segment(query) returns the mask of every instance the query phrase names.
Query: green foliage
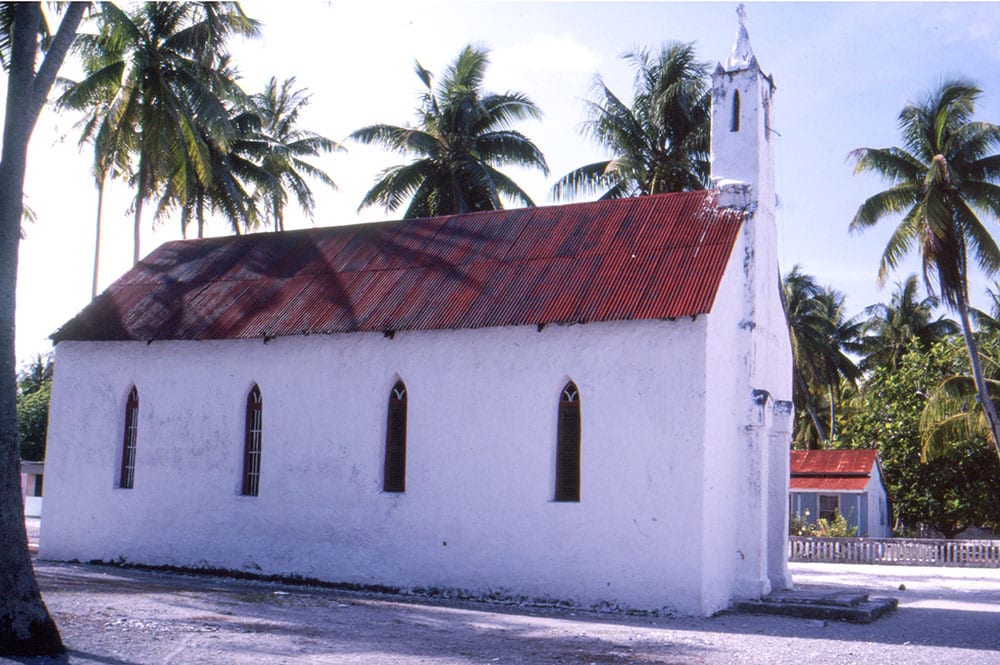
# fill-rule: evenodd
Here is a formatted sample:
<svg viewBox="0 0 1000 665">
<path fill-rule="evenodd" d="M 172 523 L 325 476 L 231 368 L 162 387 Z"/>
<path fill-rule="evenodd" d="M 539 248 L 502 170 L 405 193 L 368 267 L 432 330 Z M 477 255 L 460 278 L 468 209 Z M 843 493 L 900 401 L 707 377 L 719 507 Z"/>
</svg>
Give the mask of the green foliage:
<svg viewBox="0 0 1000 665">
<path fill-rule="evenodd" d="M 793 397 L 799 417 L 795 440 L 797 447 L 815 448 L 834 439 L 837 431 L 837 406 L 846 388 L 852 391 L 861 373 L 847 353 L 856 349 L 863 323 L 856 318 L 846 316 L 844 295 L 832 288 L 820 286 L 814 277 L 803 272 L 798 264 L 782 279 L 782 294 L 788 320 L 794 360 L 794 388 Z"/>
<path fill-rule="evenodd" d="M 956 441 L 947 454 L 921 464 L 920 418 L 928 396 L 944 377 L 952 375 L 966 367 L 968 360 L 959 339 L 953 338 L 932 346 L 926 354 L 915 350 L 904 354 L 898 367 L 880 366 L 871 372 L 859 397 L 859 409 L 842 433 L 844 445 L 852 448 L 874 447 L 879 450 L 885 479 L 897 522 L 910 528 L 924 522 L 951 539 L 969 526 L 994 526 L 1000 522 L 1000 465 L 988 442 L 980 435 Z"/>
<path fill-rule="evenodd" d="M 17 397 L 17 407 L 19 450 L 21 459 L 33 461 L 39 461 L 44 459 L 48 420 L 49 404 L 51 393 L 51 379 L 45 379 L 34 391 L 27 393 L 20 393 Z"/>
<path fill-rule="evenodd" d="M 1000 271 L 1000 250 L 981 218 L 997 220 L 1000 213 L 1000 125 L 974 120 L 974 108 L 983 91 L 967 80 L 952 80 L 944 82 L 918 103 L 907 103 L 898 118 L 903 147 L 860 148 L 849 154 L 857 172 L 878 173 L 891 187 L 868 198 L 859 208 L 850 224 L 851 232 L 861 232 L 888 217 L 899 220 L 882 254 L 878 275 L 881 283 L 914 248 L 921 257 L 924 281 L 932 296 L 935 282 L 943 304 L 958 313 L 971 364 L 971 372 L 993 446 L 1000 460 L 1000 415 L 990 399 L 970 321 L 968 294 L 969 263 L 970 259 L 988 276 Z"/>
<path fill-rule="evenodd" d="M 261 130 L 266 146 L 259 166 L 271 177 L 271 185 L 258 188 L 254 195 L 267 206 L 276 231 L 283 230 L 284 208 L 290 193 L 294 195 L 301 209 L 311 218 L 315 207 L 313 195 L 306 178 L 314 179 L 335 190 L 335 182 L 323 171 L 303 159 L 343 149 L 341 145 L 330 139 L 299 127 L 299 115 L 309 101 L 309 95 L 305 89 L 295 89 L 296 79 L 292 77 L 279 83 L 273 76 L 266 85 L 264 91 L 253 96 L 252 108 L 261 121 Z"/>
<path fill-rule="evenodd" d="M 38 354 L 27 367 L 17 375 L 17 410 L 19 451 L 21 459 L 39 461 L 44 458 L 53 370 L 52 354 Z"/>
<path fill-rule="evenodd" d="M 561 178 L 553 187 L 554 197 L 560 198 L 598 193 L 605 199 L 702 189 L 708 185 L 710 173 L 710 92 L 707 63 L 698 61 L 693 44 L 671 42 L 663 45 L 656 55 L 643 48 L 623 55 L 634 68 L 633 102 L 631 108 L 611 91 L 599 77 L 595 82 L 592 99 L 587 102 L 589 118 L 582 126 L 581 133 L 598 144 L 613 157 L 577 168 Z"/>
<path fill-rule="evenodd" d="M 848 526 L 846 518 L 837 511 L 834 515 L 833 519 L 819 518 L 816 523 L 812 528 L 810 535 L 817 537 L 853 537 L 857 535 L 857 526 Z"/>
<path fill-rule="evenodd" d="M 858 527 L 848 525 L 847 519 L 837 511 L 831 521 L 821 517 L 814 523 L 809 522 L 809 512 L 807 508 L 802 515 L 796 513 L 790 517 L 789 528 L 789 535 L 794 536 L 827 537 L 853 537 L 857 535 Z"/>
<path fill-rule="evenodd" d="M 134 263 L 138 261 L 138 239 L 143 202 L 168 189 L 170 198 L 186 203 L 199 193 L 223 196 L 229 202 L 241 200 L 236 191 L 210 188 L 220 186 L 220 170 L 229 166 L 224 157 L 230 154 L 238 135 L 226 101 L 241 101 L 245 96 L 237 85 L 224 48 L 229 35 L 257 36 L 258 24 L 244 15 L 237 2 L 146 3 L 124 11 L 113 3 L 103 3 L 96 17 L 98 33 L 80 35 L 75 45 L 83 60 L 85 79 L 69 85 L 58 101 L 61 106 L 86 112 L 82 142 L 93 141 L 95 148 L 94 174 L 102 184 L 106 175 L 124 175 L 136 187 Z"/>
<path fill-rule="evenodd" d="M 808 520 L 809 512 L 807 508 L 803 514 L 795 513 L 790 516 L 789 525 L 789 536 L 807 536 L 811 534 L 809 532 L 810 524 Z"/>
</svg>

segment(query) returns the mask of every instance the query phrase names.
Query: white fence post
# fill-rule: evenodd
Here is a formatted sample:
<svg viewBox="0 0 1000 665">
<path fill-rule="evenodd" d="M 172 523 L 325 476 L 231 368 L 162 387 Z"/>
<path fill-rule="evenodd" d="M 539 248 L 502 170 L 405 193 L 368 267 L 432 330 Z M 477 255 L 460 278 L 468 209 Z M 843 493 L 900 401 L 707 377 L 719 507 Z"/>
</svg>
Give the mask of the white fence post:
<svg viewBox="0 0 1000 665">
<path fill-rule="evenodd" d="M 1000 568 L 1000 540 L 970 540 L 914 539 L 831 538 L 800 536 L 789 536 L 789 561 L 822 562 L 880 563 L 887 564 Z"/>
</svg>

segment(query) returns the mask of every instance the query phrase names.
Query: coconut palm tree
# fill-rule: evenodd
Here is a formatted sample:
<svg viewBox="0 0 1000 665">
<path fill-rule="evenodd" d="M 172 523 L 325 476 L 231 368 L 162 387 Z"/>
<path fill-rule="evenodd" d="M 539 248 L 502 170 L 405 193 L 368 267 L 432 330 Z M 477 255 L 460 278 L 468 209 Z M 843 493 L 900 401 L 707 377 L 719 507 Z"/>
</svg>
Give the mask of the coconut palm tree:
<svg viewBox="0 0 1000 665">
<path fill-rule="evenodd" d="M 66 82 L 64 92 L 57 101 L 57 107 L 86 110 L 87 116 L 77 125 L 83 127 L 78 145 L 92 144 L 93 154 L 92 173 L 98 193 L 95 227 L 95 244 L 92 283 L 92 298 L 96 298 L 98 286 L 103 202 L 108 178 L 119 178 L 132 171 L 131 158 L 135 135 L 120 126 L 109 126 L 101 122 L 108 112 L 117 92 L 117 86 L 111 85 L 96 87 L 84 93 L 84 88 L 74 88 L 71 82 Z M 83 63 L 86 77 L 92 76 L 109 64 L 124 56 L 121 52 L 112 52 L 112 48 L 121 47 L 120 43 L 105 42 L 103 50 L 92 50 Z"/>
<path fill-rule="evenodd" d="M 301 111 L 310 101 L 305 89 L 295 89 L 296 81 L 294 76 L 279 83 L 273 76 L 265 87 L 264 91 L 253 96 L 252 105 L 262 124 L 261 131 L 267 146 L 260 163 L 275 186 L 257 188 L 256 196 L 265 204 L 276 232 L 284 229 L 284 208 L 290 192 L 294 194 L 303 212 L 311 219 L 315 208 L 315 202 L 306 178 L 312 178 L 336 190 L 336 184 L 325 172 L 303 159 L 344 149 L 339 143 L 313 132 L 298 127 Z"/>
<path fill-rule="evenodd" d="M 234 233 L 240 235 L 241 229 L 252 230 L 261 225 L 257 201 L 249 189 L 272 189 L 280 184 L 259 163 L 267 151 L 268 142 L 260 132 L 260 119 L 253 111 L 232 111 L 230 120 L 236 133 L 226 153 L 206 137 L 202 137 L 208 147 L 211 176 L 207 184 L 202 182 L 192 170 L 184 168 L 184 163 L 178 163 L 173 173 L 166 179 L 156 215 L 160 220 L 179 207 L 182 235 L 186 237 L 188 227 L 193 219 L 197 228 L 197 237 L 203 237 L 207 213 L 222 216 L 229 224 Z"/>
<path fill-rule="evenodd" d="M 970 258 L 987 274 L 994 274 L 1000 267 L 1000 251 L 979 216 L 1000 217 L 1000 155 L 993 153 L 1000 143 L 1000 126 L 973 120 L 974 104 L 982 92 L 974 84 L 961 80 L 946 81 L 921 102 L 907 104 L 898 117 L 904 146 L 885 148 L 861 148 L 849 153 L 857 172 L 879 173 L 891 186 L 862 203 L 850 224 L 851 232 L 861 232 L 888 217 L 901 218 L 891 236 L 881 258 L 878 275 L 882 284 L 903 257 L 916 247 L 922 259 L 924 282 L 932 296 L 935 285 L 943 303 L 958 315 L 970 361 L 979 404 L 989 428 L 993 443 L 1000 457 L 1000 418 L 989 396 L 978 347 L 972 331 L 968 294 L 968 271 Z"/>
<path fill-rule="evenodd" d="M 869 317 L 866 323 L 866 333 L 861 342 L 861 351 L 864 355 L 860 364 L 862 369 L 866 370 L 881 366 L 895 369 L 899 366 L 904 354 L 915 346 L 923 351 L 927 351 L 933 343 L 946 335 L 959 333 L 959 329 L 956 323 L 942 316 L 935 319 L 932 312 L 939 304 L 939 300 L 931 295 L 919 300 L 917 275 L 910 275 L 902 282 L 898 282 L 888 304 L 880 303 L 872 305 L 865 309 L 865 314 Z"/>
<path fill-rule="evenodd" d="M 693 44 L 673 42 L 663 45 L 656 57 L 643 48 L 622 56 L 635 68 L 633 102 L 631 108 L 612 92 L 599 76 L 595 81 L 592 99 L 586 102 L 590 118 L 582 124 L 581 133 L 596 142 L 610 154 L 611 158 L 580 167 L 562 177 L 553 187 L 554 197 L 560 198 L 597 193 L 604 199 L 706 188 L 710 175 L 710 113 L 711 103 L 707 63 L 698 61 Z"/>
<path fill-rule="evenodd" d="M 841 397 L 843 385 L 854 386 L 861 373 L 848 354 L 856 351 L 863 324 L 857 317 L 850 318 L 845 315 L 845 296 L 838 291 L 819 285 L 811 275 L 803 273 L 797 264 L 782 280 L 783 293 L 793 350 L 794 396 L 809 414 L 817 438 L 799 436 L 799 440 L 815 445 L 833 438 L 836 433 L 836 406 Z M 821 392 L 825 392 L 829 414 L 829 429 L 824 428 L 817 411 Z"/>
<path fill-rule="evenodd" d="M 986 292 L 990 302 L 990 311 L 986 312 L 975 308 L 970 308 L 970 315 L 979 330 L 981 335 L 988 335 L 1000 339 L 1000 282 L 994 281 L 992 287 L 988 287 Z"/>
<path fill-rule="evenodd" d="M 375 144 L 403 155 L 415 157 L 413 161 L 384 170 L 358 208 L 379 204 L 392 211 L 409 201 L 404 217 L 411 218 L 502 208 L 502 197 L 525 206 L 534 205 L 532 199 L 509 177 L 497 168 L 514 165 L 536 168 L 547 174 L 548 168 L 543 155 L 533 142 L 510 127 L 517 121 L 540 118 L 542 112 L 521 92 L 488 93 L 481 90 L 488 61 L 488 51 L 466 46 L 433 87 L 432 74 L 417 62 L 416 73 L 427 90 L 420 97 L 416 126 L 372 125 L 355 131 L 350 137 L 361 144 Z"/>
<path fill-rule="evenodd" d="M 125 131 L 133 137 L 128 140 L 101 142 L 113 150 L 128 148 L 135 161 L 129 182 L 135 186 L 133 262 L 138 262 L 143 205 L 163 184 L 166 178 L 187 179 L 188 169 L 206 187 L 212 176 L 210 145 L 226 153 L 235 134 L 224 100 L 241 97 L 241 91 L 220 63 L 224 62 L 223 47 L 229 34 L 258 35 L 258 24 L 244 14 L 237 3 L 144 3 L 127 13 L 111 3 L 105 3 L 99 16 L 100 31 L 96 35 L 81 37 L 78 47 L 86 61 L 95 60 L 87 77 L 67 90 L 65 104 L 84 109 L 111 94 L 112 98 L 96 129 L 98 137 Z"/>
<path fill-rule="evenodd" d="M 846 312 L 844 294 L 829 287 L 824 287 L 816 297 L 817 307 L 826 321 L 826 336 L 820 349 L 819 364 L 822 368 L 821 375 L 828 392 L 830 416 L 830 438 L 836 436 L 836 406 L 841 397 L 842 388 L 845 384 L 856 390 L 858 380 L 861 376 L 861 371 L 848 354 L 859 351 L 861 338 L 865 323 L 860 317 L 849 317 Z"/>
<path fill-rule="evenodd" d="M 798 264 L 782 279 L 782 293 L 788 321 L 793 352 L 793 396 L 800 414 L 803 408 L 808 412 L 816 437 L 797 437 L 814 446 L 828 440 L 827 431 L 820 419 L 813 387 L 820 381 L 822 371 L 818 361 L 827 336 L 828 322 L 816 299 L 822 289 L 812 276 L 804 273 Z"/>
</svg>

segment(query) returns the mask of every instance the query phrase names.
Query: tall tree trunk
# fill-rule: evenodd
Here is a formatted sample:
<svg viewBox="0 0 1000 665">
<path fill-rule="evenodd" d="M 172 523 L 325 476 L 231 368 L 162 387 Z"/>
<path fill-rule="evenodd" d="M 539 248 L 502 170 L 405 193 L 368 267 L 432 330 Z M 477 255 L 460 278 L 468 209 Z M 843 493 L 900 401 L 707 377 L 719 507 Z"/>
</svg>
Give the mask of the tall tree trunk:
<svg viewBox="0 0 1000 665">
<path fill-rule="evenodd" d="M 832 382 L 829 387 L 830 413 L 830 441 L 835 437 L 835 394 Z"/>
<path fill-rule="evenodd" d="M 86 3 L 71 3 L 37 73 L 35 66 L 38 49 L 38 31 L 42 18 L 40 3 L 19 3 L 14 5 L 15 14 L 10 36 L 11 47 L 2 152 L 0 156 L 0 656 L 30 656 L 62 653 L 64 649 L 57 629 L 41 597 L 28 551 L 20 483 L 15 385 L 15 319 L 18 252 L 28 143 L 38 117 L 86 8 Z"/>
<path fill-rule="evenodd" d="M 815 429 L 818 437 L 821 442 L 827 440 L 821 422 L 819 421 L 815 406 L 812 402 L 808 387 L 800 371 L 796 367 L 793 372 L 795 382 L 798 386 L 803 395 L 803 398 L 806 404 L 806 408 Z"/>
<path fill-rule="evenodd" d="M 92 285 L 92 299 L 97 298 L 98 288 L 99 264 L 101 237 L 101 230 L 103 199 L 106 178 L 106 174 L 101 174 L 97 184 L 98 192 L 98 198 L 95 231 L 95 240 L 94 261 Z"/>
<path fill-rule="evenodd" d="M 133 266 L 138 264 L 140 257 L 141 216 L 143 204 L 143 187 L 140 185 L 139 193 L 136 197 L 134 221 L 133 240 Z"/>
<path fill-rule="evenodd" d="M 204 201 L 202 193 L 200 191 L 196 196 L 197 224 L 197 238 L 202 239 L 204 236 Z"/>
<path fill-rule="evenodd" d="M 983 409 L 991 434 L 991 438 L 995 449 L 1000 459 L 1000 421 L 994 404 L 990 396 L 985 380 L 977 343 L 972 333 L 967 299 L 963 295 L 958 303 L 963 335 L 969 356 L 974 380 L 977 392 L 977 400 Z"/>
</svg>

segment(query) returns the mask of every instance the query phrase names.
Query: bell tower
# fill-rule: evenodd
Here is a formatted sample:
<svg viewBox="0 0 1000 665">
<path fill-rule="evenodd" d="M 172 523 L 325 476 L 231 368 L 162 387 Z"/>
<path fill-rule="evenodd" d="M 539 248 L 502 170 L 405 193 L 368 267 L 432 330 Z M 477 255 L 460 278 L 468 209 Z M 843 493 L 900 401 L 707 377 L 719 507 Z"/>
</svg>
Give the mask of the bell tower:
<svg viewBox="0 0 1000 665">
<path fill-rule="evenodd" d="M 750 45 L 744 6 L 740 5 L 735 43 L 727 59 L 716 66 L 712 74 L 711 147 L 713 184 L 717 193 L 716 206 L 741 209 L 744 219 L 731 261 L 732 279 L 739 280 L 738 297 L 726 302 L 725 314 L 720 310 L 718 353 L 732 352 L 732 365 L 741 369 L 726 379 L 722 401 L 743 405 L 745 411 L 735 439 L 741 444 L 727 448 L 719 457 L 732 459 L 731 482 L 739 499 L 738 507 L 729 509 L 735 514 L 733 546 L 738 549 L 735 579 L 737 596 L 758 597 L 776 589 L 789 588 L 791 580 L 787 569 L 789 444 L 793 419 L 792 396 L 792 355 L 786 319 L 781 301 L 777 243 L 774 144 L 778 137 L 773 128 L 774 81 L 762 71 Z M 715 524 L 727 518 L 722 514 L 712 517 Z"/>
<path fill-rule="evenodd" d="M 732 51 L 724 63 L 718 63 L 712 74 L 711 152 L 713 180 L 738 181 L 751 185 L 758 206 L 774 208 L 775 199 L 772 101 L 775 87 L 772 79 L 762 71 L 752 50 L 746 26 L 746 12 L 742 4 L 737 8 L 738 28 Z"/>
</svg>

